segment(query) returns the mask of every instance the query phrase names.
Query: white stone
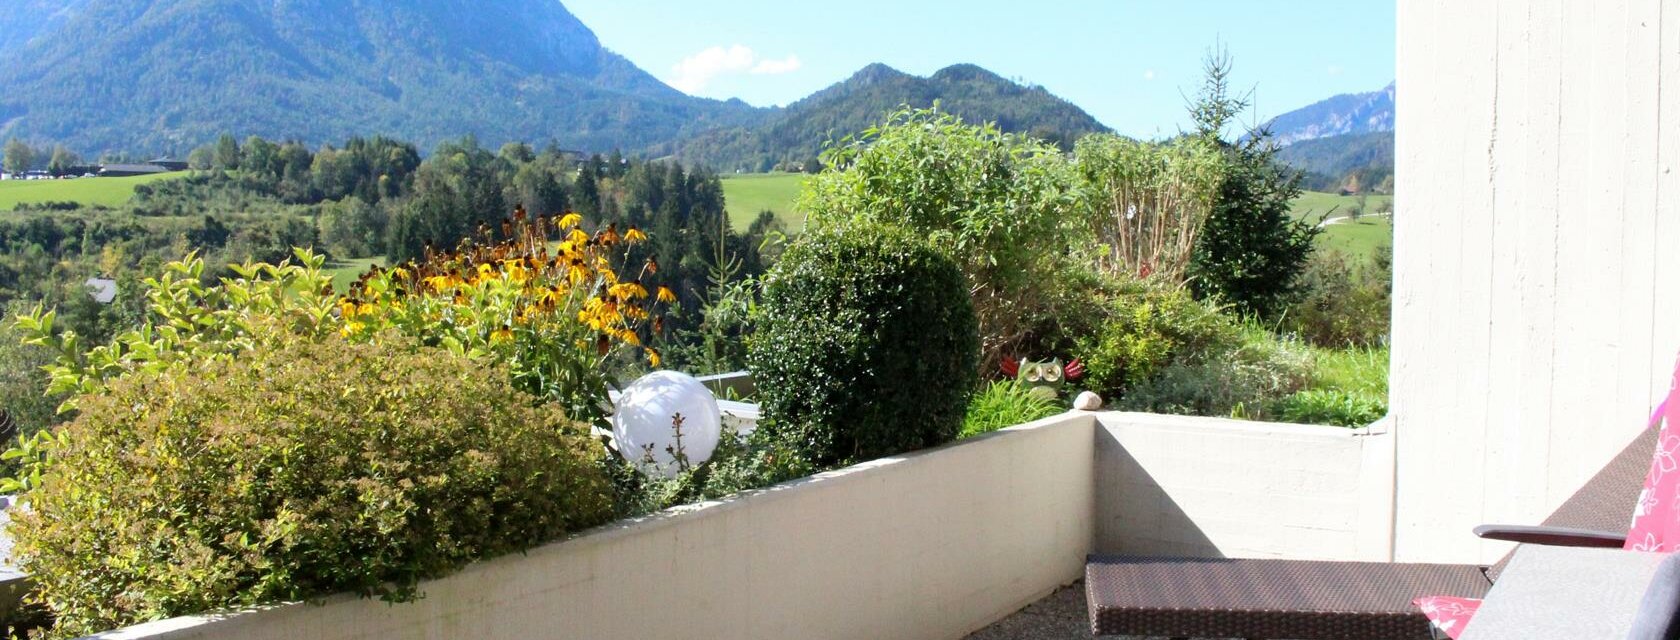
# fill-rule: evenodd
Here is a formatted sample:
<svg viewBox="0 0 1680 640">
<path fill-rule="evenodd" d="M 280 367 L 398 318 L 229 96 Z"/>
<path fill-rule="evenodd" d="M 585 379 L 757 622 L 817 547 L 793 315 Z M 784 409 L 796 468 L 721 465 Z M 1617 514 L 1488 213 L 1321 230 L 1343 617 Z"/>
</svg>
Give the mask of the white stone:
<svg viewBox="0 0 1680 640">
<path fill-rule="evenodd" d="M 640 467 L 644 473 L 674 477 L 682 468 L 675 456 L 678 438 L 674 420 L 681 415 L 681 451 L 686 457 L 689 466 L 697 466 L 708 460 L 715 450 L 721 434 L 721 414 L 717 400 L 703 384 L 691 376 L 671 371 L 659 371 L 643 377 L 627 387 L 616 399 L 613 420 L 613 438 L 622 456 Z"/>
<path fill-rule="evenodd" d="M 1102 408 L 1103 404 L 1103 399 L 1096 393 L 1089 391 L 1084 391 L 1077 395 L 1073 404 L 1074 409 L 1082 411 L 1096 411 Z"/>
</svg>

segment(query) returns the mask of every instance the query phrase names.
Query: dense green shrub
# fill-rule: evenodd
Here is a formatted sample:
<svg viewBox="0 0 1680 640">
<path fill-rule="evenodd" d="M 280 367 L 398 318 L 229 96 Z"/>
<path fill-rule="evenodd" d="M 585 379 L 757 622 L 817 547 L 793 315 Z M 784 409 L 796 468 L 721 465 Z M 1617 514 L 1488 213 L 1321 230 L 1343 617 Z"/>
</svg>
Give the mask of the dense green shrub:
<svg viewBox="0 0 1680 640">
<path fill-rule="evenodd" d="M 858 221 L 903 225 L 924 236 L 961 266 L 968 280 L 988 365 L 1014 353 L 1016 345 L 1050 312 L 1047 301 L 1062 280 L 1062 274 L 1078 257 L 1074 233 L 1079 223 L 1071 169 L 1057 148 L 1028 138 L 1002 133 L 996 126 L 970 126 L 954 115 L 925 110 L 907 110 L 892 114 L 884 124 L 832 150 L 825 159 L 831 167 L 810 181 L 799 203 L 814 230 Z"/>
<path fill-rule="evenodd" d="M 611 495 L 601 467 L 602 450 L 582 426 L 514 389 L 505 376 L 461 355 L 389 334 L 371 343 L 350 343 L 332 334 L 313 338 L 257 321 L 239 357 L 191 357 L 109 381 L 102 391 L 83 396 L 78 418 L 59 429 L 51 466 L 12 527 L 21 563 L 58 619 L 54 635 L 76 636 L 151 619 L 349 591 L 399 600 L 414 597 L 417 581 L 444 574 L 474 559 L 517 551 L 611 518 Z"/>
<path fill-rule="evenodd" d="M 1275 420 L 1273 406 L 1277 400 L 1300 391 L 1309 382 L 1313 364 L 1311 352 L 1297 343 L 1279 339 L 1266 330 L 1250 325 L 1239 330 L 1234 343 L 1220 344 L 1212 351 L 1200 354 L 1185 352 L 1151 378 L 1129 388 L 1115 405 L 1122 410 L 1191 415 L 1226 416 L 1260 420 Z"/>
<path fill-rule="evenodd" d="M 945 443 L 958 435 L 969 398 L 978 381 L 979 341 L 975 316 L 963 274 L 952 260 L 904 230 L 879 224 L 857 223 L 826 228 L 795 243 L 768 276 L 759 311 L 758 332 L 750 339 L 748 360 L 755 378 L 768 428 L 800 444 L 818 464 L 873 458 Z"/>
<path fill-rule="evenodd" d="M 1368 261 L 1362 264 L 1337 251 L 1317 252 L 1309 263 L 1303 277 L 1304 298 L 1290 308 L 1283 321 L 1284 329 L 1315 345 L 1331 348 L 1374 346 L 1386 341 L 1390 331 L 1392 270 L 1389 250 L 1385 246 Z"/>
<path fill-rule="evenodd" d="M 961 437 L 970 437 L 1044 418 L 1061 412 L 1065 409 L 1059 402 L 1040 393 L 1035 393 L 1032 388 L 1014 379 L 993 382 L 973 397 L 968 406 L 964 421 Z"/>
<path fill-rule="evenodd" d="M 1116 282 L 1104 303 L 1104 319 L 1094 334 L 1081 341 L 1074 352 L 1085 363 L 1087 374 L 1085 385 L 1110 399 L 1113 406 L 1124 410 L 1261 419 L 1271 418 L 1276 401 L 1304 389 L 1314 368 L 1311 351 L 1293 340 L 1279 338 L 1264 327 L 1240 321 L 1208 302 L 1195 299 L 1186 289 L 1149 281 Z"/>
<path fill-rule="evenodd" d="M 7 438 L 11 435 L 27 436 L 41 429 L 58 424 L 60 420 L 56 410 L 58 399 L 47 394 L 49 376 L 43 368 L 54 361 L 56 354 L 46 347 L 23 344 L 12 320 L 7 315 L 0 315 L 0 438 Z"/>
<path fill-rule="evenodd" d="M 1106 302 L 1101 325 L 1078 345 L 1077 354 L 1086 365 L 1088 386 L 1109 398 L 1120 397 L 1133 387 L 1153 379 L 1166 367 L 1176 362 L 1199 363 L 1222 351 L 1236 340 L 1237 325 L 1216 308 L 1195 299 L 1184 289 L 1146 281 L 1130 281 L 1119 285 Z"/>
</svg>

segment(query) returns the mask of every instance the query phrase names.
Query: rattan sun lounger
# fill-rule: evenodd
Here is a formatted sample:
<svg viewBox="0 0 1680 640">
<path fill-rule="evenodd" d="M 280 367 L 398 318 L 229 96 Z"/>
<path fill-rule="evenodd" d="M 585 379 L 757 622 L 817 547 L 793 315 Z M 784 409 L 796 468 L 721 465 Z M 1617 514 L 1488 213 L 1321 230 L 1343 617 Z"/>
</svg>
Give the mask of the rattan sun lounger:
<svg viewBox="0 0 1680 640">
<path fill-rule="evenodd" d="M 1411 600 L 1422 596 L 1449 595 L 1478 598 L 1486 594 L 1509 556 L 1492 567 L 1368 562 L 1305 561 L 1270 559 L 1200 559 L 1094 555 L 1088 558 L 1085 586 L 1093 634 L 1104 635 L 1311 640 L 1426 640 L 1431 638 L 1430 624 Z M 1478 527 L 1477 534 L 1487 538 L 1537 544 L 1620 547 L 1649 465 L 1658 430 L 1647 429 L 1537 527 Z"/>
</svg>

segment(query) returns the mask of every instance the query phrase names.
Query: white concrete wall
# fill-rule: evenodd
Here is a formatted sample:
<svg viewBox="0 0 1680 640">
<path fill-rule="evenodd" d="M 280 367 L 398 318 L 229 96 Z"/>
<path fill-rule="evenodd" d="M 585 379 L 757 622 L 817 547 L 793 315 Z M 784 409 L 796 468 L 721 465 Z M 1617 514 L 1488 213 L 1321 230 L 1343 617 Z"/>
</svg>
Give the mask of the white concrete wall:
<svg viewBox="0 0 1680 640">
<path fill-rule="evenodd" d="M 1383 430 L 1257 423 L 1232 420 L 1123 413 L 1100 413 L 1096 436 L 1095 502 L 1098 552 L 1205 557 L 1277 557 L 1301 559 L 1388 560 L 1393 482 L 1391 439 Z"/>
<path fill-rule="evenodd" d="M 861 638 L 955 639 L 995 621 L 1081 576 L 1093 534 L 1093 417 L 1068 414 L 924 453 L 877 461 L 732 499 L 624 524 L 513 556 L 474 565 L 458 574 L 423 585 L 424 599 L 400 605 L 338 597 L 324 605 L 292 605 L 220 619 L 197 617 L 165 621 L 105 634 L 102 638 L 198 639 L 549 638 L 608 639 L 675 638 L 786 639 Z"/>
<path fill-rule="evenodd" d="M 1680 6 L 1668 0 L 1406 0 L 1398 4 L 1398 61 L 1396 266 L 1391 407 L 1397 444 L 1396 556 L 1411 561 L 1490 561 L 1505 549 L 1475 541 L 1467 531 L 1481 522 L 1532 523 L 1554 508 L 1641 428 L 1680 346 L 1680 251 L 1680 176 L 1674 171 L 1680 144 Z"/>
</svg>

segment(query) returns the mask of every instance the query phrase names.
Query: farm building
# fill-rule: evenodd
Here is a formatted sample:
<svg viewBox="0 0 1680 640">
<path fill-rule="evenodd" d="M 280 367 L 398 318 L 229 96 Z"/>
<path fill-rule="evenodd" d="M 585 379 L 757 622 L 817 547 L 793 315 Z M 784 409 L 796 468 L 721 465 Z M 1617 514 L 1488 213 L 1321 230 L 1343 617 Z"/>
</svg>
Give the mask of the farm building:
<svg viewBox="0 0 1680 640">
<path fill-rule="evenodd" d="M 173 170 L 162 165 L 147 163 L 149 164 L 111 164 L 103 165 L 99 172 L 99 177 L 123 177 L 149 175 L 169 172 Z"/>
</svg>

